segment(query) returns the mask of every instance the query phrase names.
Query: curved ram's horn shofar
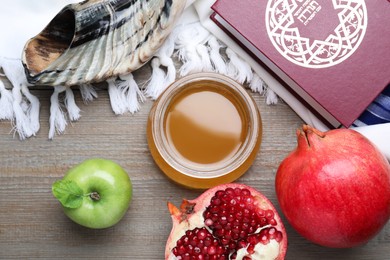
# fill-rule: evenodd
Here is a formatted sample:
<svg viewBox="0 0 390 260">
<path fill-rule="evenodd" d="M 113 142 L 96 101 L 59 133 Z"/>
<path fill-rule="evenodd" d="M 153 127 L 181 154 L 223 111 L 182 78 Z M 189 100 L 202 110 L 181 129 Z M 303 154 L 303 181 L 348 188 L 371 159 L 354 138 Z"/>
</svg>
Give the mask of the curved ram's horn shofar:
<svg viewBox="0 0 390 260">
<path fill-rule="evenodd" d="M 150 59 L 162 44 L 173 28 L 174 23 L 183 11 L 186 1 L 182 0 L 89 0 L 74 4 L 70 4 L 60 11 L 42 32 L 27 42 L 24 49 L 22 59 L 29 82 L 33 84 L 56 86 L 61 85 L 69 86 L 93 82 L 99 82 L 111 77 L 129 73 L 137 69 Z"/>
</svg>

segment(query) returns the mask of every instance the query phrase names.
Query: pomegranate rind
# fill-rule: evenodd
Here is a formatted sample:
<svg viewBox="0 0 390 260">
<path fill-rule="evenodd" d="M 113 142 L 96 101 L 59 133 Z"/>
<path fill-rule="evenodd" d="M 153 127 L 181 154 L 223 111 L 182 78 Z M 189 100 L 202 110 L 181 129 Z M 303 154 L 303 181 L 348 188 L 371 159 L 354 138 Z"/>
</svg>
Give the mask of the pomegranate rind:
<svg viewBox="0 0 390 260">
<path fill-rule="evenodd" d="M 287 249 L 287 236 L 285 228 L 279 215 L 271 201 L 258 191 L 251 187 L 243 184 L 233 183 L 229 183 L 216 186 L 207 190 L 194 200 L 183 200 L 183 203 L 192 205 L 192 212 L 185 212 L 182 204 L 181 209 L 176 208 L 172 203 L 168 203 L 168 207 L 171 214 L 172 222 L 172 228 L 166 244 L 165 257 L 166 260 L 171 259 L 169 260 L 175 259 L 172 253 L 172 249 L 176 246 L 176 242 L 185 234 L 186 230 L 192 230 L 196 228 L 201 228 L 206 226 L 204 222 L 203 212 L 205 211 L 215 193 L 220 190 L 225 190 L 228 188 L 237 188 L 249 190 L 252 196 L 256 198 L 258 207 L 264 210 L 272 210 L 274 213 L 274 218 L 277 223 L 274 227 L 281 232 L 283 238 L 279 243 L 279 253 L 277 258 L 274 259 L 280 260 L 284 259 Z"/>
<path fill-rule="evenodd" d="M 324 133 L 307 126 L 301 131 L 297 131 L 298 147 L 283 160 L 278 169 L 275 181 L 277 197 L 282 211 L 293 228 L 300 234 L 311 242 L 327 247 L 338 248 L 348 248 L 361 245 L 369 241 L 380 231 L 390 218 L 390 165 L 384 156 L 367 138 L 355 131 L 348 129 L 331 130 Z"/>
</svg>

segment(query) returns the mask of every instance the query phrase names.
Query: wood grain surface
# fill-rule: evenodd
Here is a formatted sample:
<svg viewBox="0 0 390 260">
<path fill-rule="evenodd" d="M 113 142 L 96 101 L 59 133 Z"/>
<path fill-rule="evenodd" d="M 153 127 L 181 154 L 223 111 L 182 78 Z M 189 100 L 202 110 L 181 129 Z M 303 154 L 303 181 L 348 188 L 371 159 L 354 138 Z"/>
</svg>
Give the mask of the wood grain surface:
<svg viewBox="0 0 390 260">
<path fill-rule="evenodd" d="M 79 91 L 75 90 L 76 100 L 82 111 L 81 120 L 69 124 L 64 134 L 55 136 L 54 140 L 48 140 L 48 123 L 51 89 L 40 88 L 31 91 L 41 100 L 41 129 L 35 137 L 22 141 L 13 135 L 11 122 L 4 121 L 0 122 L 0 259 L 163 259 L 165 244 L 171 228 L 171 221 L 166 204 L 168 200 L 178 205 L 182 198 L 192 199 L 198 196 L 202 191 L 183 188 L 169 181 L 155 164 L 149 152 L 146 137 L 147 116 L 154 101 L 146 100 L 138 113 L 115 116 L 111 110 L 107 90 L 98 89 L 99 98 L 88 104 L 82 104 Z M 70 220 L 63 214 L 60 204 L 51 194 L 51 186 L 54 181 L 63 177 L 67 170 L 86 159 L 99 157 L 113 160 L 123 166 L 133 182 L 134 192 L 132 203 L 125 217 L 114 227 L 102 230 L 93 230 L 81 227 Z M 284 102 L 270 106 L 265 104 L 265 98 L 257 93 L 253 94 L 263 119 L 263 137 L 260 151 L 252 167 L 237 182 L 248 184 L 258 189 L 269 198 L 280 212 L 274 189 L 274 178 L 278 165 L 283 159 L 296 145 L 295 130 L 304 123 Z M 288 232 L 289 245 L 286 259 L 297 260 L 312 259 L 375 260 L 390 259 L 390 225 L 366 245 L 352 249 L 329 249 L 312 244 L 301 237 L 292 229 L 282 216 Z M 136 80 L 142 84 L 150 75 L 150 67 L 147 65 L 135 73 Z"/>
</svg>

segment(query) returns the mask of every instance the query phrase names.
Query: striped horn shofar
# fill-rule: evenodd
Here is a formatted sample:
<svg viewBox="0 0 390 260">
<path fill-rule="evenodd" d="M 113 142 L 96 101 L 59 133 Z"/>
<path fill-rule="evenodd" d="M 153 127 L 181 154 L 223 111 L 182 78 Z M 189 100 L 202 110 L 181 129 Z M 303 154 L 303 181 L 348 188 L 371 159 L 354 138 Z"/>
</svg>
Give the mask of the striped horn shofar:
<svg viewBox="0 0 390 260">
<path fill-rule="evenodd" d="M 186 1 L 182 0 L 89 0 L 78 3 L 67 5 L 58 13 L 42 32 L 27 42 L 24 48 L 22 60 L 29 83 L 37 85 L 46 85 L 55 86 L 60 85 L 69 86 L 103 81 L 111 77 L 130 73 L 140 67 L 152 57 L 172 30 L 175 22 L 180 16 L 184 8 Z"/>
</svg>

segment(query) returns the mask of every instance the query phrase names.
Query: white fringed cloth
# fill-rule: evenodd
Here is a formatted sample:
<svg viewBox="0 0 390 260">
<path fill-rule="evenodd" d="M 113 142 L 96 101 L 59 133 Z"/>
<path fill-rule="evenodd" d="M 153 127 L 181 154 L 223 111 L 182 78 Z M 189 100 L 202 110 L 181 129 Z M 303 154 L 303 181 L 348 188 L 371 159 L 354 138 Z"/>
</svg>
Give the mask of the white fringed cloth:
<svg viewBox="0 0 390 260">
<path fill-rule="evenodd" d="M 140 104 L 147 98 L 156 99 L 164 90 L 168 86 L 179 77 L 198 72 L 217 72 L 228 76 L 258 92 L 267 96 L 266 100 L 267 104 L 275 104 L 278 99 L 275 93 L 266 87 L 264 81 L 253 71 L 250 65 L 203 27 L 194 13 L 187 8 L 185 13 L 163 45 L 151 60 L 152 73 L 148 82 L 140 83 L 130 74 L 108 79 L 107 83 L 112 109 L 115 114 L 134 113 L 140 109 Z M 0 120 L 10 120 L 16 133 L 21 140 L 36 135 L 40 128 L 39 121 L 40 101 L 28 90 L 35 87 L 28 84 L 20 58 L 24 44 L 27 40 L 40 32 L 64 5 L 78 1 L 68 0 L 53 1 L 49 0 L 10 0 L 6 8 L 0 11 L 0 20 L 2 37 L 8 40 L 0 42 L 0 67 L 3 79 L 7 78 L 12 85 L 12 89 L 7 89 L 0 77 Z M 64 132 L 68 123 L 80 119 L 80 110 L 75 101 L 72 88 L 68 88 L 61 86 L 54 86 L 51 98 L 49 130 L 48 136 L 50 140 L 56 135 Z M 89 102 L 98 97 L 93 85 L 89 84 L 77 86 L 85 103 Z M 30 25 L 29 23 L 20 24 L 11 22 L 19 17 L 24 17 L 36 23 Z M 173 59 L 177 59 L 181 62 L 180 71 L 176 71 Z M 188 6 L 193 2 L 189 1 Z"/>
</svg>

